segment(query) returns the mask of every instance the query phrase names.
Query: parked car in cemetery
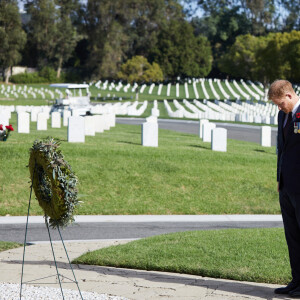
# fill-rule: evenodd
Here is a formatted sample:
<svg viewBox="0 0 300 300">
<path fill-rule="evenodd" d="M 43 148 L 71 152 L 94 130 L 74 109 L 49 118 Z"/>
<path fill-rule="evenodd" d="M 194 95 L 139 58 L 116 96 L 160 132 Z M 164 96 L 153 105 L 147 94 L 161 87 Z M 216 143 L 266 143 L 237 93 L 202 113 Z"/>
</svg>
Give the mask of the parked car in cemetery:
<svg viewBox="0 0 300 300">
<path fill-rule="evenodd" d="M 88 84 L 81 84 L 61 83 L 56 84 L 51 84 L 50 87 L 56 88 L 56 92 L 62 90 L 60 93 L 60 98 L 56 99 L 55 103 L 50 111 L 58 111 L 62 112 L 65 110 L 76 110 L 77 115 L 86 115 L 91 113 L 91 108 L 89 86 Z"/>
</svg>

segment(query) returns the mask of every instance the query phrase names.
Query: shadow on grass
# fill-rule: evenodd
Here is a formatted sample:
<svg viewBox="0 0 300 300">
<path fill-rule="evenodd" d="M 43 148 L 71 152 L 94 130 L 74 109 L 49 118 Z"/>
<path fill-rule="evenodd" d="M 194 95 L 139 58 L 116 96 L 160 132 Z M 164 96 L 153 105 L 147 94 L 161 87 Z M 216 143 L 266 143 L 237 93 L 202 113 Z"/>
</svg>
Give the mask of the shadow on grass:
<svg viewBox="0 0 300 300">
<path fill-rule="evenodd" d="M 199 291 L 205 298 L 204 294 L 211 294 L 213 290 L 217 295 L 221 292 L 231 293 L 233 297 L 240 297 L 237 295 L 253 297 L 264 299 L 273 299 L 274 295 L 274 287 L 265 286 L 264 284 L 252 282 L 251 283 L 239 281 L 226 280 L 203 277 L 196 275 L 191 275 L 179 273 L 167 273 L 155 271 L 138 270 L 125 268 L 109 267 L 91 265 L 73 264 L 72 267 L 74 270 L 75 274 L 81 271 L 86 271 L 95 272 L 99 274 L 99 285 L 103 280 L 108 281 L 110 276 L 114 276 L 114 284 L 118 284 L 118 276 L 120 279 L 120 284 L 124 284 L 124 278 L 135 278 L 143 280 L 143 285 L 151 287 L 151 284 L 146 282 L 155 282 L 157 287 L 160 288 L 159 283 L 166 288 L 166 284 L 170 285 L 175 284 L 203 288 L 203 293 Z M 51 260 L 44 260 L 40 261 L 26 261 L 26 265 L 54 266 L 54 262 Z M 70 264 L 62 262 L 57 262 L 57 268 L 71 271 Z M 9 260 L 1 262 L 11 264 L 22 264 L 21 260 Z M 40 279 L 44 279 L 46 277 L 42 277 L 31 280 L 29 280 L 25 283 L 35 282 L 33 283 L 38 284 Z"/>
<path fill-rule="evenodd" d="M 211 150 L 211 148 L 208 144 L 208 146 L 202 145 L 189 145 L 190 147 L 199 148 L 207 150 Z"/>
<path fill-rule="evenodd" d="M 128 144 L 132 145 L 136 145 L 141 146 L 141 143 L 138 143 L 126 141 L 116 141 L 119 143 Z"/>
<path fill-rule="evenodd" d="M 179 131 L 175 131 L 175 132 L 176 133 L 180 133 L 180 137 L 188 137 L 189 138 L 194 137 L 194 134 L 190 133 L 185 134 Z M 174 134 L 174 136 L 176 136 L 177 138 L 178 134 Z M 173 130 L 169 130 L 173 132 L 174 132 Z"/>
<path fill-rule="evenodd" d="M 276 153 L 267 151 L 263 149 L 254 149 L 254 151 L 268 154 L 275 155 L 276 155 Z"/>
<path fill-rule="evenodd" d="M 129 134 L 140 135 L 141 135 L 141 132 L 137 132 L 131 131 L 133 132 L 128 132 Z"/>
</svg>

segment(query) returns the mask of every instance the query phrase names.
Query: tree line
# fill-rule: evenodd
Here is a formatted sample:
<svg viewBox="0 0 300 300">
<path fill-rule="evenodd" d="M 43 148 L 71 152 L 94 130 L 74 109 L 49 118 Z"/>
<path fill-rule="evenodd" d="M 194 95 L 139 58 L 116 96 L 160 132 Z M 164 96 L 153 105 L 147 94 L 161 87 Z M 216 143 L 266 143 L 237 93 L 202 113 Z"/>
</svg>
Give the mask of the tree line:
<svg viewBox="0 0 300 300">
<path fill-rule="evenodd" d="M 196 77 L 230 77 L 257 80 L 267 83 L 276 78 L 284 78 L 299 82 L 300 52 L 300 20 L 298 12 L 300 8 L 300 0 L 150 0 L 88 0 L 84 2 L 77 0 L 23 0 L 25 13 L 20 15 L 17 0 L 0 0 L 0 65 L 3 70 L 19 64 L 25 66 L 38 68 L 43 74 L 55 69 L 56 79 L 62 78 L 62 69 L 70 70 L 74 77 L 89 80 L 102 78 L 127 80 L 131 82 L 173 80 L 177 78 Z"/>
</svg>

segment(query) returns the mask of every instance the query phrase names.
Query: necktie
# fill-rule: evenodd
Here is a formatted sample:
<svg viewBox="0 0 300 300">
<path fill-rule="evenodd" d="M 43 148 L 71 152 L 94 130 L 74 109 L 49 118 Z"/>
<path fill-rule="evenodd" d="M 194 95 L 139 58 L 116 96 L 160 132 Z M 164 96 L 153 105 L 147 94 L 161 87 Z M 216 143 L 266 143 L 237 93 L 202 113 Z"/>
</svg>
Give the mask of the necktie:
<svg viewBox="0 0 300 300">
<path fill-rule="evenodd" d="M 288 133 L 289 126 L 292 120 L 292 113 L 291 111 L 288 115 L 287 121 L 283 129 L 284 138 L 285 140 Z"/>
</svg>

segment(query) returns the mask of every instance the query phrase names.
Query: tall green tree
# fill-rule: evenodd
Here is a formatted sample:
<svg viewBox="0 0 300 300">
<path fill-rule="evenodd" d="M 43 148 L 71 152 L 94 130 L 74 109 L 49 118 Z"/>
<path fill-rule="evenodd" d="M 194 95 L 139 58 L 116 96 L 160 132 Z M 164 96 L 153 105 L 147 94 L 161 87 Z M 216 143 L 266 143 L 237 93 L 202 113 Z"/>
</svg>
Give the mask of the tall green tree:
<svg viewBox="0 0 300 300">
<path fill-rule="evenodd" d="M 90 54 L 87 62 L 87 66 L 94 77 L 106 77 L 115 78 L 118 70 L 120 69 L 121 64 L 129 58 L 139 54 L 148 57 L 150 47 L 156 44 L 158 35 L 162 26 L 171 19 L 176 18 L 183 18 L 182 8 L 176 0 L 155 0 L 151 1 L 143 0 L 124 0 L 120 1 L 100 0 L 88 0 L 85 15 L 86 33 L 88 37 Z"/>
<path fill-rule="evenodd" d="M 64 61 L 65 62 L 70 58 L 75 48 L 77 41 L 77 37 L 76 30 L 74 26 L 74 16 L 79 8 L 79 0 L 27 0 L 26 7 L 27 12 L 30 16 L 30 20 L 27 27 L 29 37 L 32 44 L 36 47 L 38 66 L 41 67 L 51 65 L 57 68 L 57 78 L 59 78 Z"/>
<path fill-rule="evenodd" d="M 249 79 L 254 81 L 258 80 L 263 82 L 267 84 L 266 74 L 264 69 L 264 65 L 260 65 L 258 62 L 258 53 L 267 46 L 267 41 L 265 37 L 256 37 L 247 33 L 246 35 L 241 35 L 237 37 L 235 42 L 230 48 L 228 52 L 219 60 L 218 65 L 221 71 L 234 77 L 237 78 Z"/>
<path fill-rule="evenodd" d="M 6 68 L 10 68 L 16 64 L 21 60 L 21 56 L 20 52 L 23 48 L 26 42 L 26 33 L 22 30 L 21 20 L 18 7 L 18 4 L 16 0 L 1 0 L 0 3 L 0 64 L 3 70 L 3 74 Z M 9 79 L 9 74 L 7 74 L 5 80 L 7 84 Z"/>
<path fill-rule="evenodd" d="M 57 41 L 57 30 L 56 21 L 58 16 L 57 11 L 54 0 L 27 0 L 25 7 L 27 12 L 30 16 L 30 20 L 27 26 L 28 37 L 31 43 L 36 47 L 37 59 L 38 67 L 48 66 L 49 64 L 53 63 Z"/>
<path fill-rule="evenodd" d="M 250 33 L 254 35 L 260 35 L 266 33 L 270 30 L 276 30 L 279 20 L 280 10 L 276 10 L 279 5 L 279 1 L 285 1 L 283 0 L 185 0 L 185 2 L 197 4 L 199 8 L 201 8 L 204 13 L 204 17 L 210 16 L 214 18 L 223 13 L 225 13 L 228 11 L 234 10 L 238 12 L 238 14 L 247 16 L 247 21 L 250 21 L 251 27 Z"/>
<path fill-rule="evenodd" d="M 234 43 L 237 36 L 249 33 L 251 30 L 251 24 L 247 17 L 244 13 L 239 13 L 239 7 L 234 7 L 231 9 L 225 9 L 220 11 L 215 15 L 209 15 L 201 18 L 197 17 L 192 19 L 191 23 L 194 28 L 195 34 L 198 35 L 200 34 L 206 36 L 210 42 L 212 46 L 212 50 L 214 59 L 213 66 L 213 75 L 217 77 L 219 76 L 218 72 L 219 73 L 217 65 L 219 58 L 227 51 L 230 46 Z"/>
<path fill-rule="evenodd" d="M 280 3 L 284 9 L 281 10 L 286 12 L 286 16 L 284 19 L 284 28 L 282 28 L 286 31 L 296 30 L 300 30 L 300 17 L 299 13 L 300 9 L 300 1 L 298 0 L 280 0 Z"/>
<path fill-rule="evenodd" d="M 165 77 L 172 78 L 176 78 L 177 76 L 186 77 L 203 77 L 208 75 L 211 69 L 212 63 L 212 57 L 211 48 L 207 38 L 199 35 L 197 38 L 194 34 L 192 26 L 186 21 L 179 22 L 175 21 L 171 21 L 168 26 L 161 30 L 160 34 L 158 36 L 158 42 L 151 50 L 150 61 L 155 61 L 160 65 L 164 73 Z"/>
<path fill-rule="evenodd" d="M 168 25 L 170 21 L 175 21 L 179 22 L 183 21 L 185 16 L 183 11 L 183 7 L 178 2 L 178 0 L 166 0 L 168 1 L 157 0 L 147 1 L 143 0 L 138 0 L 136 3 L 134 14 L 133 14 L 128 33 L 129 35 L 130 48 L 127 52 L 128 56 L 141 55 L 148 57 L 150 48 L 157 43 L 159 33 L 161 29 Z"/>
<path fill-rule="evenodd" d="M 194 18 L 191 23 L 195 29 L 195 33 L 205 35 L 211 43 L 212 47 L 214 60 L 213 69 L 211 75 L 214 76 L 222 76 L 218 67 L 218 61 L 228 50 L 233 44 L 238 36 L 241 35 L 250 34 L 256 36 L 265 35 L 270 31 L 275 31 L 280 29 L 280 10 L 276 9 L 280 0 L 186 0 L 187 3 L 195 3 L 203 12 L 203 16 Z"/>
<path fill-rule="evenodd" d="M 98 1 L 94 0 L 88 0 L 86 8 L 85 19 L 86 26 L 85 27 L 89 45 L 88 48 L 90 54 L 87 60 L 86 66 L 89 70 L 91 74 L 91 77 L 109 77 L 113 78 L 114 77 L 122 62 L 125 52 L 128 48 L 127 39 L 127 35 L 124 29 L 127 23 L 128 14 L 131 14 L 132 8 L 130 5 L 128 8 L 119 1 L 114 1 L 102 0 Z"/>
<path fill-rule="evenodd" d="M 241 7 L 249 19 L 251 23 L 252 27 L 251 33 L 254 35 L 261 35 L 266 33 L 269 26 L 275 31 L 278 26 L 278 20 L 279 16 L 276 12 L 275 0 L 241 0 Z"/>
<path fill-rule="evenodd" d="M 259 52 L 258 63 L 263 63 L 269 82 L 279 78 L 286 79 L 296 82 L 300 82 L 299 68 L 300 70 L 300 31 L 292 31 L 288 33 L 273 33 L 269 35 L 268 42 L 265 48 Z"/>
<path fill-rule="evenodd" d="M 226 55 L 219 61 L 219 66 L 222 71 L 234 77 L 261 81 L 266 86 L 272 81 L 279 78 L 286 79 L 295 82 L 299 82 L 300 80 L 299 70 L 300 66 L 300 31 L 293 31 L 289 33 L 271 33 L 266 36 L 255 37 L 249 34 L 247 35 L 239 36 Z"/>
<path fill-rule="evenodd" d="M 57 78 L 60 78 L 61 70 L 64 62 L 66 62 L 71 56 L 76 46 L 78 39 L 76 30 L 73 23 L 76 16 L 76 12 L 79 8 L 79 4 L 78 0 L 56 0 L 57 17 L 56 24 L 56 37 L 55 54 L 57 70 Z"/>
</svg>

